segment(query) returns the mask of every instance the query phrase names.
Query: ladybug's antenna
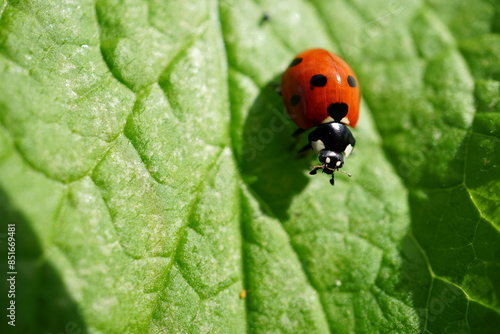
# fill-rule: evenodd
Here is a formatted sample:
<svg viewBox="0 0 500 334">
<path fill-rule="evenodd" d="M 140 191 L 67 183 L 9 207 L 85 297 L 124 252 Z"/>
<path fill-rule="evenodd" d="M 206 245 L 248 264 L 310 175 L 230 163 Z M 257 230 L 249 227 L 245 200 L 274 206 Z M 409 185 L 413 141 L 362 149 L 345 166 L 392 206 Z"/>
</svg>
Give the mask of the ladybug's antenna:
<svg viewBox="0 0 500 334">
<path fill-rule="evenodd" d="M 308 173 L 311 175 L 315 175 L 317 174 L 317 170 L 322 169 L 326 166 L 323 165 L 316 165 L 311 167 L 311 171 Z"/>
<path fill-rule="evenodd" d="M 317 170 L 323 169 L 323 171 L 324 173 L 326 168 L 328 170 L 332 172 L 327 172 L 327 174 L 331 174 L 332 176 L 331 180 L 330 178 L 330 183 L 333 187 L 334 183 L 334 171 L 337 171 L 347 175 L 348 177 L 352 177 L 353 176 L 349 173 L 345 171 L 343 171 L 339 169 L 334 169 L 330 168 L 325 164 L 321 165 L 316 165 L 311 167 L 311 171 L 308 173 L 311 175 L 315 175 L 317 174 Z"/>
<path fill-rule="evenodd" d="M 347 175 L 348 177 L 352 177 L 353 176 L 349 173 L 345 171 L 340 170 L 338 169 L 337 171 Z"/>
<path fill-rule="evenodd" d="M 350 173 L 343 171 L 339 169 L 336 169 L 336 171 L 340 172 L 347 175 L 349 177 L 353 176 Z M 334 173 L 332 173 L 332 178 L 330 179 L 330 183 L 333 187 L 334 183 Z"/>
</svg>

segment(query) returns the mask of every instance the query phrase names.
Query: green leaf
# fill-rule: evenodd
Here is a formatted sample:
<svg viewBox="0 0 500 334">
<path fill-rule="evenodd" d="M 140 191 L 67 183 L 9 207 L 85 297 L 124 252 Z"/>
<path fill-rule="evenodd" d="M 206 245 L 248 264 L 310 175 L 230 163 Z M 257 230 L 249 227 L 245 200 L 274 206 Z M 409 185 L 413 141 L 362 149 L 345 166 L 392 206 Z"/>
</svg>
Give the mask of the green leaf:
<svg viewBox="0 0 500 334">
<path fill-rule="evenodd" d="M 3 332 L 44 333 L 493 333 L 500 327 L 500 7 L 498 0 L 416 1 L 240 1 L 78 0 L 74 1 L 4 0 L 0 2 L 0 196 Z M 363 96 L 359 125 L 353 131 L 358 145 L 344 166 L 354 177 L 338 174 L 333 189 L 325 175 L 310 176 L 306 174 L 315 157 L 297 161 L 290 136 L 294 129 L 274 88 L 293 55 L 309 47 L 323 47 L 341 54 L 357 72 Z M 15 224 L 15 269 L 7 268 L 7 224 Z M 16 300 L 16 328 L 6 323 L 9 300 Z M 10 271 L 16 271 L 15 299 L 8 296 Z"/>
</svg>

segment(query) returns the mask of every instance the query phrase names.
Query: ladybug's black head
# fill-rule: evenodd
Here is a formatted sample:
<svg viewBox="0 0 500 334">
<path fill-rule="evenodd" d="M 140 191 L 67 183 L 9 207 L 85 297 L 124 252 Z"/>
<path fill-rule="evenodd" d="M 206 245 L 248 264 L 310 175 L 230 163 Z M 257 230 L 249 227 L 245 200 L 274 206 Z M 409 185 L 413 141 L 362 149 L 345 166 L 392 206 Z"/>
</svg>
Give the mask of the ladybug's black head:
<svg viewBox="0 0 500 334">
<path fill-rule="evenodd" d="M 344 164 L 344 159 L 343 154 L 328 150 L 325 150 L 325 149 L 320 151 L 319 156 L 319 161 L 324 164 L 323 165 L 325 168 L 332 171 L 341 168 Z M 325 171 L 328 175 L 332 173 L 329 173 Z"/>
<path fill-rule="evenodd" d="M 317 173 L 317 170 L 322 169 L 324 173 L 331 175 L 330 183 L 334 186 L 334 174 L 333 176 L 334 171 L 339 171 L 346 174 L 350 177 L 350 174 L 339 170 L 344 164 L 344 158 L 343 154 L 328 150 L 324 149 L 319 152 L 319 161 L 323 164 L 312 167 L 314 169 L 308 174 L 313 175 Z"/>
</svg>

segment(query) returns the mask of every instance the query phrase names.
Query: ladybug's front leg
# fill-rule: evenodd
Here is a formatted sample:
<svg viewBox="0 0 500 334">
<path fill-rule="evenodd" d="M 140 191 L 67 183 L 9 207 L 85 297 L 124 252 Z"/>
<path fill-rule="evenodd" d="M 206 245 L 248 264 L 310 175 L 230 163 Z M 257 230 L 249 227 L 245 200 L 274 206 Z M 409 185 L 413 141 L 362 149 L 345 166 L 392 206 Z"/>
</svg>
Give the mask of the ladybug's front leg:
<svg viewBox="0 0 500 334">
<path fill-rule="evenodd" d="M 310 143 L 307 144 L 300 149 L 297 153 L 301 156 L 305 156 L 306 153 L 310 153 L 308 152 L 312 149 Z"/>
<path fill-rule="evenodd" d="M 307 129 L 298 128 L 293 132 L 292 137 L 296 138 L 300 138 L 300 137 L 306 130 Z"/>
<path fill-rule="evenodd" d="M 317 170 L 322 169 L 325 167 L 322 165 L 315 165 L 317 166 L 312 166 L 311 169 L 312 169 L 309 173 L 309 175 L 315 175 L 317 174 Z"/>
<path fill-rule="evenodd" d="M 273 88 L 278 95 L 282 96 L 282 89 L 280 84 L 278 83 L 272 82 L 271 81 L 268 85 Z"/>
<path fill-rule="evenodd" d="M 294 150 L 297 146 L 301 138 L 301 135 L 308 130 L 300 128 L 299 128 L 298 129 L 294 131 L 292 135 L 293 139 L 293 141 L 290 147 L 290 150 Z M 305 152 L 310 148 L 310 144 L 307 144 L 298 151 L 299 155 L 303 155 L 301 154 Z"/>
</svg>

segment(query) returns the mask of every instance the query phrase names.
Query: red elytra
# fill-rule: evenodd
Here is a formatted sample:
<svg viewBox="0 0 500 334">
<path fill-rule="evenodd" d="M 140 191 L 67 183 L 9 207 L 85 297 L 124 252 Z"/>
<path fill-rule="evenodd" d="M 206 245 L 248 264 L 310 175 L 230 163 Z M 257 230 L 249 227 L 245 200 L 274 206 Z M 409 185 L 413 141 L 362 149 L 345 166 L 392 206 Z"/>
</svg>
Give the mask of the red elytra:
<svg viewBox="0 0 500 334">
<path fill-rule="evenodd" d="M 282 96 L 287 111 L 291 119 L 302 129 L 308 129 L 325 123 L 336 122 L 346 124 L 354 128 L 358 120 L 360 99 L 360 91 L 356 75 L 347 63 L 337 55 L 322 49 L 311 49 L 298 54 L 284 73 L 281 82 Z"/>
</svg>

